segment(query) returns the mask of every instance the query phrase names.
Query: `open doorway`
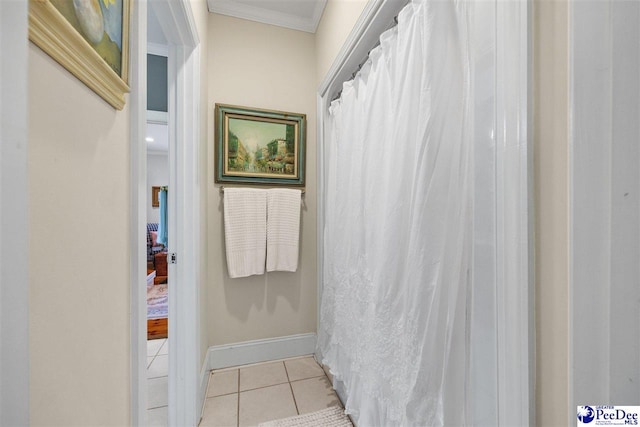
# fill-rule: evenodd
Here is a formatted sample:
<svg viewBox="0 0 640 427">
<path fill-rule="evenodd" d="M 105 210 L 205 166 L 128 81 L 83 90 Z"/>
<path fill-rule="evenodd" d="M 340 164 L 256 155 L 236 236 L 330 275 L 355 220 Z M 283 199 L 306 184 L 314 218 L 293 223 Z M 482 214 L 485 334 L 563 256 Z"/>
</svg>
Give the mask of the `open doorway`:
<svg viewBox="0 0 640 427">
<path fill-rule="evenodd" d="M 153 7 L 148 7 L 147 14 L 147 117 L 145 140 L 146 150 L 146 229 L 146 270 L 147 356 L 148 361 L 147 370 L 147 425 L 168 425 L 169 359 L 168 327 L 170 287 L 168 268 L 168 207 L 170 170 L 169 142 L 170 126 L 168 114 L 168 52 L 167 41 L 157 18 Z"/>
<path fill-rule="evenodd" d="M 132 324 L 132 425 L 196 425 L 200 414 L 197 401 L 201 400 L 200 370 L 196 356 L 199 348 L 198 333 L 198 306 L 199 260 L 195 248 L 200 247 L 196 230 L 200 229 L 200 217 L 190 212 L 201 203 L 195 190 L 198 181 L 196 171 L 190 166 L 196 163 L 199 134 L 199 41 L 192 14 L 190 2 L 185 0 L 159 0 L 152 2 L 140 2 L 133 12 L 131 59 L 131 94 L 130 98 L 132 114 L 131 130 L 132 148 Z M 167 332 L 168 340 L 163 344 L 169 354 L 164 358 L 168 374 L 165 378 L 167 393 L 162 420 L 148 420 L 148 408 L 152 397 L 148 389 L 147 371 L 149 364 L 147 353 L 147 303 L 146 280 L 149 263 L 146 243 L 147 223 L 147 199 L 152 190 L 147 183 L 147 123 L 150 118 L 146 107 L 147 93 L 148 13 L 150 9 L 155 16 L 160 29 L 166 40 L 168 93 L 167 98 L 167 111 L 164 115 L 168 133 L 168 186 L 170 194 L 167 198 L 167 242 L 165 248 L 170 260 L 167 264 L 167 285 L 174 287 L 174 292 L 168 294 Z"/>
<path fill-rule="evenodd" d="M 168 279 L 168 259 L 167 212 L 169 163 L 168 146 L 168 125 L 147 122 L 147 186 L 148 190 L 146 231 L 147 237 L 147 277 L 146 282 L 147 304 L 147 354 L 148 420 L 150 425 L 166 425 L 168 414 L 168 363 L 169 355 L 168 332 L 168 311 L 171 286 Z"/>
<path fill-rule="evenodd" d="M 147 201 L 147 222 L 146 226 L 147 240 L 147 278 L 146 282 L 147 294 L 147 340 L 168 338 L 168 266 L 167 261 L 168 247 L 167 224 L 167 202 L 169 194 L 168 187 L 168 168 L 169 164 L 168 151 L 168 126 L 165 124 L 147 123 L 147 187 L 149 191 Z"/>
</svg>

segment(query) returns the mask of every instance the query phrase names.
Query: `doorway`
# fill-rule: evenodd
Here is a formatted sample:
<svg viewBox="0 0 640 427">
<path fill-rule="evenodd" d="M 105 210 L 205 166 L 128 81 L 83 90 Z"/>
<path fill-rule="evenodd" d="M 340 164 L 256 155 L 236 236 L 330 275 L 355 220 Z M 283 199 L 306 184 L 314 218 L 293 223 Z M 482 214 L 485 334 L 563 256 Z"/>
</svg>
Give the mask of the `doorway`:
<svg viewBox="0 0 640 427">
<path fill-rule="evenodd" d="M 146 282 L 147 262 L 146 246 L 147 154 L 146 138 L 147 120 L 146 102 L 147 96 L 147 12 L 151 7 L 167 41 L 168 61 L 168 128 L 169 187 L 173 196 L 168 199 L 168 243 L 167 252 L 175 262 L 167 264 L 168 282 L 175 284 L 176 291 L 168 303 L 168 335 L 173 338 L 168 343 L 168 372 L 167 425 L 196 425 L 200 415 L 198 404 L 200 393 L 198 354 L 199 347 L 198 310 L 199 259 L 196 250 L 199 246 L 198 232 L 200 228 L 197 168 L 190 166 L 197 163 L 197 148 L 199 144 L 199 110 L 200 66 L 199 41 L 192 14 L 190 1 L 160 0 L 153 2 L 139 2 L 134 9 L 131 30 L 131 85 L 130 105 L 132 117 L 131 128 L 132 189 L 131 194 L 132 216 L 131 224 L 132 236 L 131 298 L 132 304 L 131 339 L 132 425 L 147 425 L 147 331 L 146 288 L 137 285 Z"/>
</svg>

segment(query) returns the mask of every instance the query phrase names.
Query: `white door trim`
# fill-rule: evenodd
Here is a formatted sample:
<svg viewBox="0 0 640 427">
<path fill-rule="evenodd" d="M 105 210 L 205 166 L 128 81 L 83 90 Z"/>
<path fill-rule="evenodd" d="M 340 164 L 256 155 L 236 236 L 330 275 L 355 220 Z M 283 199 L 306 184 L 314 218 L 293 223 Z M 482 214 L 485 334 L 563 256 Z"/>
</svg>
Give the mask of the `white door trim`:
<svg viewBox="0 0 640 427">
<path fill-rule="evenodd" d="M 198 185 L 198 149 L 200 142 L 199 123 L 200 62 L 199 39 L 189 0 L 159 0 L 151 3 L 167 39 L 169 47 L 168 69 L 169 79 L 169 150 L 170 154 L 169 205 L 169 252 L 177 253 L 179 263 L 169 266 L 169 283 L 176 284 L 169 300 L 169 425 L 196 426 L 200 416 L 200 403 L 199 328 L 199 257 L 200 203 Z M 138 2 L 134 17 L 138 32 L 132 40 L 131 66 L 135 73 L 137 85 L 132 84 L 131 104 L 132 118 L 132 312 L 132 425 L 146 425 L 146 310 L 146 294 L 138 284 L 145 283 L 146 261 L 146 245 L 142 248 L 146 226 L 146 146 L 144 140 L 147 114 L 146 109 L 146 2 Z"/>
<path fill-rule="evenodd" d="M 534 383 L 535 363 L 533 229 L 533 150 L 530 125 L 532 109 L 531 84 L 531 33 L 530 28 L 531 2 L 514 1 L 506 2 L 497 0 L 496 5 L 496 149 L 497 248 L 496 267 L 498 383 L 498 425 L 535 425 Z"/>
<path fill-rule="evenodd" d="M 27 117 L 28 85 L 28 39 L 27 35 L 28 3 L 19 1 L 1 1 L 0 6 L 0 48 L 3 53 L 0 57 L 0 425 L 29 425 L 29 364 L 28 225 L 28 180 L 27 157 L 28 136 Z"/>
<path fill-rule="evenodd" d="M 534 349 L 533 294 L 532 229 L 532 150 L 529 125 L 531 91 L 530 76 L 530 2 L 515 1 L 511 2 L 495 1 L 496 21 L 496 133 L 496 207 L 497 247 L 495 271 L 496 319 L 497 360 L 493 361 L 498 371 L 498 395 L 496 404 L 498 425 L 534 425 Z M 320 310 L 323 280 L 324 194 L 324 125 L 329 104 L 341 88 L 343 81 L 348 80 L 381 34 L 405 3 L 389 0 L 370 0 L 364 10 L 319 88 L 317 99 L 318 123 L 317 131 L 318 195 L 317 261 L 318 265 L 318 314 Z"/>
<path fill-rule="evenodd" d="M 147 152 L 145 140 L 146 134 L 146 112 L 147 98 L 146 94 L 147 76 L 146 46 L 147 40 L 147 2 L 137 2 L 132 10 L 130 30 L 130 65 L 129 82 L 131 90 L 129 97 L 129 105 L 131 116 L 130 132 L 131 180 L 130 202 L 131 208 L 130 229 L 131 264 L 130 271 L 131 295 L 131 391 L 131 426 L 147 426 L 147 350 L 146 339 L 147 323 L 146 300 L 146 287 L 141 285 L 146 282 L 146 224 L 147 220 L 146 197 L 146 188 Z"/>
</svg>

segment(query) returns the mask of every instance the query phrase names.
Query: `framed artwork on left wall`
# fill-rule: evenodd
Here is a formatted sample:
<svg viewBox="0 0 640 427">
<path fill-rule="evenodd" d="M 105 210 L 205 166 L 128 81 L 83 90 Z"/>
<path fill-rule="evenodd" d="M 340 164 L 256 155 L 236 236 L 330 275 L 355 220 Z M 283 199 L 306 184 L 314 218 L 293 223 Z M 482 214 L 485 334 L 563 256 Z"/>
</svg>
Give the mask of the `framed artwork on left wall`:
<svg viewBox="0 0 640 427">
<path fill-rule="evenodd" d="M 130 0 L 29 0 L 29 39 L 55 60 L 116 109 L 121 110 L 125 104 L 124 94 L 129 92 L 128 81 Z"/>
</svg>

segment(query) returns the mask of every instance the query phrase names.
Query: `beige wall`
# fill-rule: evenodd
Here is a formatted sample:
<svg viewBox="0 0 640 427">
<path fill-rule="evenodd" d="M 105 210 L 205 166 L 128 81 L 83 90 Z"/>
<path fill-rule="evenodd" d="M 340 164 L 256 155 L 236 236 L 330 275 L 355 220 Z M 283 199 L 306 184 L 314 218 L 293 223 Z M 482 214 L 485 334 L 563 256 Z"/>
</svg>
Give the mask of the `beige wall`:
<svg viewBox="0 0 640 427">
<path fill-rule="evenodd" d="M 214 14 L 209 14 L 208 77 L 209 150 L 207 154 L 209 172 L 207 202 L 208 278 L 209 282 L 207 310 L 208 316 L 209 345 L 217 345 L 303 333 L 315 332 L 317 315 L 316 258 L 316 106 L 315 37 L 311 34 Z M 213 119 L 214 103 L 221 103 L 307 114 L 306 194 L 301 220 L 301 247 L 298 271 L 294 273 L 277 272 L 240 279 L 230 279 L 226 270 L 222 211 L 223 205 L 218 186 L 214 184 Z"/>
<path fill-rule="evenodd" d="M 328 0 L 323 15 L 316 32 L 316 62 L 317 66 L 316 71 L 318 84 L 322 82 L 336 57 L 361 14 L 367 3 L 367 0 Z"/>
<path fill-rule="evenodd" d="M 34 45 L 29 45 L 29 225 L 30 417 L 32 425 L 105 425 L 124 426 L 130 421 L 129 268 L 130 258 L 129 109 L 115 110 Z"/>
<path fill-rule="evenodd" d="M 566 1 L 553 1 L 546 0 L 534 2 L 534 165 L 535 211 L 536 335 L 536 412 L 537 424 L 541 426 L 566 425 L 570 421 L 575 424 L 575 415 L 570 416 L 568 395 L 569 389 L 569 311 L 568 288 L 569 254 L 568 131 L 568 63 L 568 7 Z"/>
</svg>

